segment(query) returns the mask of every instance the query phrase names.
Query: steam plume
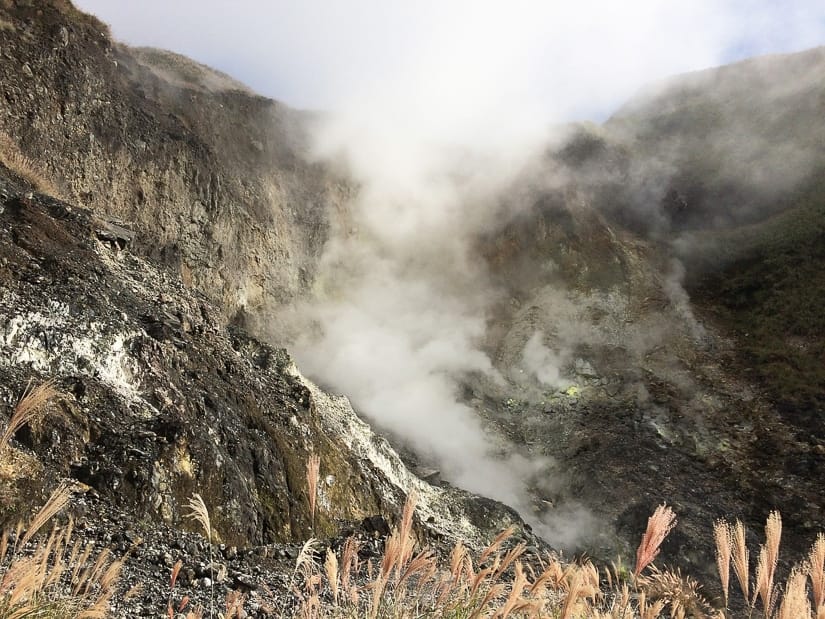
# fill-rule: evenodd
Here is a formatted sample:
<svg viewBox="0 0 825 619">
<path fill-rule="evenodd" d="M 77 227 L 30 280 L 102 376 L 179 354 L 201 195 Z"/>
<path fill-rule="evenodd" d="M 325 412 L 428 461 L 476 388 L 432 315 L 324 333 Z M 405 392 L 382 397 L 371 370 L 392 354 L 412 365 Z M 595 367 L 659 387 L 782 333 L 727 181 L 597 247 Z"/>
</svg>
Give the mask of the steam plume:
<svg viewBox="0 0 825 619">
<path fill-rule="evenodd" d="M 491 279 L 473 243 L 528 205 L 511 199 L 505 211 L 497 198 L 552 139 L 551 123 L 585 113 L 602 113 L 609 98 L 638 80 L 719 61 L 731 40 L 732 14 L 705 2 L 678 3 L 664 11 L 654 1 L 604 10 L 604 4 L 586 2 L 570 13 L 523 2 L 504 11 L 475 2 L 471 8 L 445 3 L 425 9 L 440 17 L 425 43 L 397 62 L 395 73 L 353 80 L 352 90 L 335 102 L 335 113 L 325 117 L 315 132 L 315 156 L 338 165 L 358 184 L 357 194 L 326 248 L 317 279 L 315 300 L 304 311 L 318 328 L 303 330 L 292 347 L 301 366 L 327 386 L 350 396 L 357 411 L 438 463 L 446 479 L 469 490 L 507 502 L 530 520 L 533 510 L 527 484 L 553 483 L 551 462 L 517 451 L 505 439 L 490 432 L 475 412 L 456 394 L 461 376 L 479 374 L 501 381 L 482 345 L 493 307 L 507 299 Z M 539 333 L 527 340 L 521 365 L 540 382 L 561 386 L 563 358 L 545 346 Z M 564 530 L 551 518 L 542 522 L 540 532 L 556 543 L 570 543 L 581 531 L 577 525 Z M 689 311 L 675 270 L 667 294 Z M 563 328 L 565 346 L 583 327 L 576 322 Z M 670 44 L 689 31 L 691 49 Z M 594 69 L 608 56 L 616 71 Z M 614 19 L 628 24 L 629 30 L 615 27 Z M 586 46 L 600 40 L 595 53 Z"/>
</svg>

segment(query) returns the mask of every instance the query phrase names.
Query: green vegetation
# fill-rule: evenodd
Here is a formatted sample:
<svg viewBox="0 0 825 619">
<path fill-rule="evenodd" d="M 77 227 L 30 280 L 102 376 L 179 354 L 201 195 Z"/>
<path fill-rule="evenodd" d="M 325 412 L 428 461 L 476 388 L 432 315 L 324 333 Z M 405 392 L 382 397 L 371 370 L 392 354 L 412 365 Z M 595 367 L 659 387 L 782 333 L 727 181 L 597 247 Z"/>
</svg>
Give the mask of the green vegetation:
<svg viewBox="0 0 825 619">
<path fill-rule="evenodd" d="M 825 314 L 822 307 L 825 289 L 825 175 L 804 191 L 789 197 L 787 208 L 781 213 L 760 223 L 713 235 L 699 242 L 693 259 L 698 271 L 710 274 L 691 283 L 691 293 L 695 300 L 716 315 L 722 324 L 735 336 L 741 361 L 785 413 L 798 416 L 803 423 L 810 410 L 825 406 Z"/>
</svg>

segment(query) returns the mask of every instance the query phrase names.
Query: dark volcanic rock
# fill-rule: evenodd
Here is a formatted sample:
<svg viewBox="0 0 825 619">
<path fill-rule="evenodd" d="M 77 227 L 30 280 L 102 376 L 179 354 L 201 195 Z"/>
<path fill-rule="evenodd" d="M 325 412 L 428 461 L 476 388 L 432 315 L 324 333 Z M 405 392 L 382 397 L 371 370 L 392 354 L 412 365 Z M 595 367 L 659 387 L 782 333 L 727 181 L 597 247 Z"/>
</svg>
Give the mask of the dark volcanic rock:
<svg viewBox="0 0 825 619">
<path fill-rule="evenodd" d="M 219 320 L 252 318 L 299 296 L 312 281 L 316 261 L 327 238 L 331 214 L 341 212 L 350 188 L 323 166 L 307 162 L 306 128 L 312 117 L 252 93 L 228 77 L 175 54 L 158 50 L 131 49 L 112 40 L 105 25 L 62 1 L 11 3 L 0 7 L 4 27 L 0 29 L 0 133 L 5 132 L 70 201 L 124 221 L 115 232 L 103 225 L 103 233 L 134 244 L 136 251 L 173 267 L 186 284 L 198 287 L 217 304 Z M 124 229 L 141 231 L 135 239 L 122 239 Z"/>
<path fill-rule="evenodd" d="M 222 543 L 240 546 L 305 539 L 312 534 L 306 494 L 305 463 L 311 451 L 321 456 L 321 478 L 315 533 L 334 533 L 338 521 L 359 521 L 368 516 L 391 519 L 411 489 L 421 496 L 421 518 L 437 537 L 462 538 L 480 543 L 515 517 L 504 507 L 473 517 L 473 498 L 456 490 L 432 488 L 409 473 L 386 442 L 376 437 L 354 414 L 346 399 L 326 395 L 299 375 L 286 352 L 255 341 L 239 328 L 225 329 L 216 308 L 203 296 L 188 289 L 174 276 L 98 235 L 106 225 L 86 210 L 37 194 L 25 194 L 22 186 L 1 178 L 0 186 L 6 196 L 0 214 L 0 399 L 9 410 L 29 380 L 55 379 L 62 395 L 50 405 L 46 419 L 17 433 L 13 452 L 32 466 L 14 467 L 11 479 L 4 478 L 2 520 L 12 520 L 44 499 L 56 479 L 71 477 L 87 485 L 100 499 L 130 515 L 125 527 L 144 520 L 182 527 L 186 502 L 195 491 L 203 495 Z"/>
<path fill-rule="evenodd" d="M 313 423 L 305 387 L 284 371 L 289 361 L 284 352 L 272 350 L 273 364 L 263 370 L 240 351 L 242 340 L 225 332 L 215 309 L 165 273 L 112 244 L 98 242 L 100 225 L 89 213 L 50 199 L 18 197 L 6 202 L 2 218 L 2 340 L 5 401 L 11 402 L 24 380 L 55 378 L 64 394 L 47 421 L 26 436 L 28 447 L 45 456 L 56 476 L 73 476 L 140 518 L 158 518 L 179 524 L 182 507 L 193 491 L 200 491 L 213 511 L 217 530 L 226 542 L 249 544 L 304 536 L 308 531 L 306 508 L 289 489 L 302 487 L 303 463 L 307 452 L 324 442 Z"/>
</svg>

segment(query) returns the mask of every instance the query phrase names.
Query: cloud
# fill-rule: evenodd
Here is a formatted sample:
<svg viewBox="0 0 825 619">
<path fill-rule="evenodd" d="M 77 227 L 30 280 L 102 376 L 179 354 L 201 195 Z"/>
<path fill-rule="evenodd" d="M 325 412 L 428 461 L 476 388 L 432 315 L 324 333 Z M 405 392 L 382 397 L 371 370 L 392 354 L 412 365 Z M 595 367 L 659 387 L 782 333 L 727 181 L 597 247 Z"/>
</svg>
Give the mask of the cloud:
<svg viewBox="0 0 825 619">
<path fill-rule="evenodd" d="M 512 2 L 456 0 L 403 3 L 378 0 L 305 0 L 301 2 L 242 0 L 147 0 L 137 3 L 126 0 L 79 0 L 77 4 L 112 24 L 115 35 L 129 43 L 173 49 L 232 74 L 261 92 L 300 107 L 335 109 L 375 91 L 375 84 L 405 100 L 404 113 L 436 104 L 456 107 L 472 96 L 476 106 L 463 109 L 465 121 L 453 128 L 471 129 L 478 118 L 490 119 L 494 112 L 525 108 L 540 112 L 545 120 L 605 116 L 645 82 L 679 72 L 692 70 L 759 53 L 795 50 L 825 42 L 825 7 L 816 0 L 790 0 L 779 4 L 768 0 L 638 0 L 620 3 L 592 0 L 571 3 L 518 0 Z"/>
</svg>

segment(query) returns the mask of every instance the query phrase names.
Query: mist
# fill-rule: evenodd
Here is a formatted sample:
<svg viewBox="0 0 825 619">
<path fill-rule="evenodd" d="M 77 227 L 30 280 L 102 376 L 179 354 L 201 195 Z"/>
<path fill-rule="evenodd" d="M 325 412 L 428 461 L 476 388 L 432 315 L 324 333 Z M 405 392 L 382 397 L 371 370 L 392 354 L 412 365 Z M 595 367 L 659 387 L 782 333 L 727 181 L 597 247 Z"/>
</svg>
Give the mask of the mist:
<svg viewBox="0 0 825 619">
<path fill-rule="evenodd" d="M 356 409 L 374 424 L 440 468 L 443 479 L 466 489 L 504 502 L 518 510 L 552 544 L 570 547 L 593 526 L 593 518 L 570 497 L 539 516 L 530 490 L 540 486 L 558 492 L 564 475 L 553 460 L 517 448 L 488 427 L 459 394 L 462 377 L 481 374 L 492 382 L 503 382 L 483 345 L 494 306 L 506 301 L 506 294 L 494 283 L 474 244 L 481 234 L 498 229 L 532 203 L 510 198 L 504 210 L 498 197 L 509 189 L 546 147 L 563 139 L 560 122 L 582 111 L 604 109 L 607 89 L 625 90 L 641 76 L 720 61 L 731 37 L 730 16 L 699 2 L 662 10 L 657 3 L 636 3 L 628 29 L 614 29 L 611 20 L 620 18 L 594 3 L 585 3 L 576 10 L 565 12 L 525 5 L 503 11 L 487 6 L 437 9 L 446 13 L 414 58 L 408 56 L 395 73 L 374 82 L 358 82 L 314 130 L 314 157 L 336 167 L 359 185 L 357 194 L 322 257 L 313 302 L 300 310 L 301 320 L 313 322 L 313 329 L 301 328 L 292 348 L 300 366 L 326 386 L 350 397 Z M 569 384 L 563 373 L 578 332 L 582 342 L 591 337 L 568 309 L 569 320 L 560 314 L 561 346 L 551 349 L 540 330 L 527 338 L 520 361 L 521 372 L 544 387 L 561 388 Z M 666 292 L 698 335 L 702 335 L 681 285 L 682 267 L 675 262 L 666 278 Z M 592 52 L 576 40 L 587 30 L 587 41 L 608 41 Z M 561 186 L 571 180 L 563 175 L 543 182 Z"/>
</svg>

